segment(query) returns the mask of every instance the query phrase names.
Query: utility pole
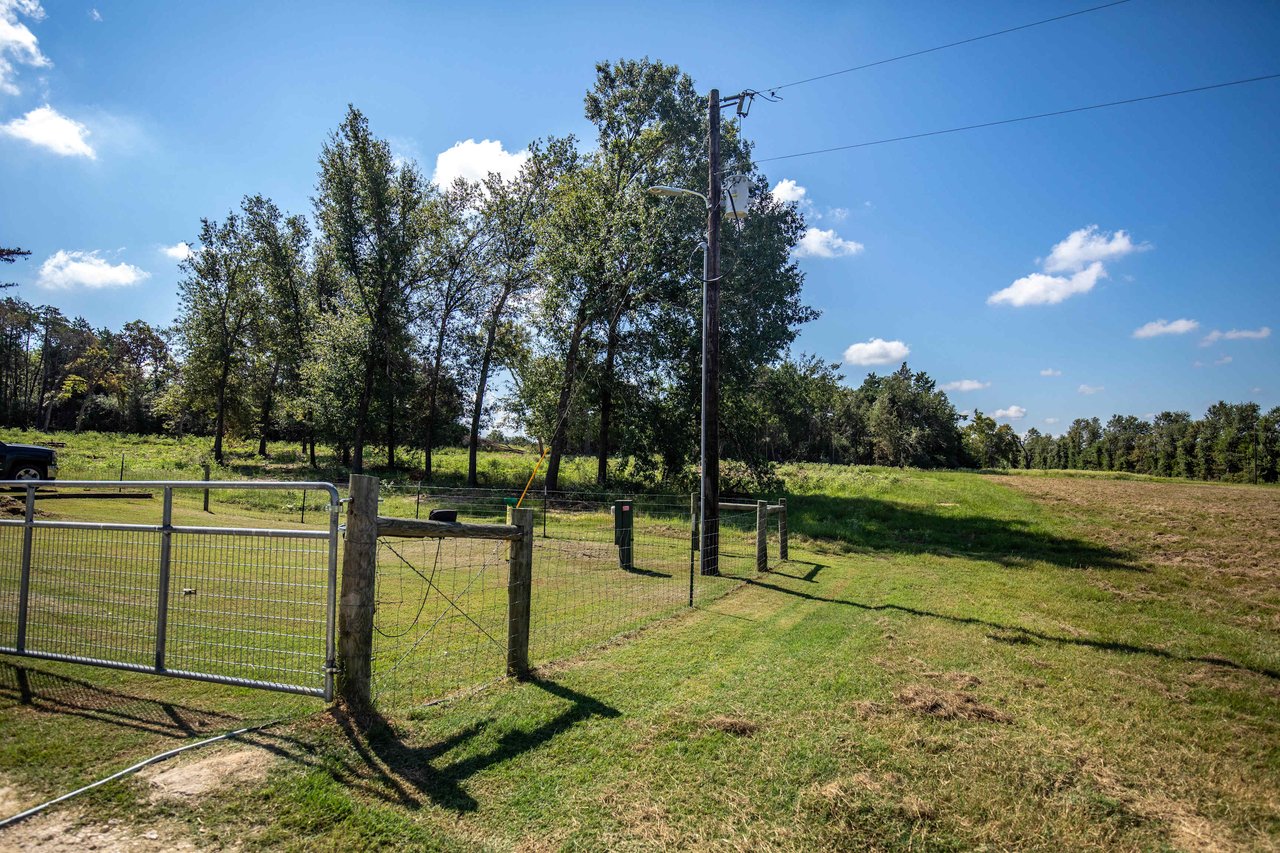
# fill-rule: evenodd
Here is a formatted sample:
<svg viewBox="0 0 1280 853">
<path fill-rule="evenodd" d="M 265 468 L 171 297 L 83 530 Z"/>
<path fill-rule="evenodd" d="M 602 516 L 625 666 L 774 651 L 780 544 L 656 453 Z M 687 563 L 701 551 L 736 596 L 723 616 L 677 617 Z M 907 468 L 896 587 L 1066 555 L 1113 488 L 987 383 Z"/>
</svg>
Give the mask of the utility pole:
<svg viewBox="0 0 1280 853">
<path fill-rule="evenodd" d="M 719 321 L 720 259 L 719 240 L 722 215 L 722 193 L 720 167 L 720 118 L 721 106 L 718 88 L 709 92 L 709 180 L 707 198 L 707 247 L 705 260 L 702 353 L 701 458 L 702 462 L 701 481 L 701 548 L 700 573 L 704 575 L 718 575 L 719 489 L 719 441 L 718 436 L 719 384 Z"/>
</svg>

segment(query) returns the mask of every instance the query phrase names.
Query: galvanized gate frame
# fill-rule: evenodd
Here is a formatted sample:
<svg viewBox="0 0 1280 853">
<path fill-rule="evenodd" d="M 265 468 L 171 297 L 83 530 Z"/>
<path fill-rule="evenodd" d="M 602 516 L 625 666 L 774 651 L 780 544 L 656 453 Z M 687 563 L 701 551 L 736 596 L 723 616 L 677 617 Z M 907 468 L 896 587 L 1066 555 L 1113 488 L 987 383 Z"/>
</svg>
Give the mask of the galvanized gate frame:
<svg viewBox="0 0 1280 853">
<path fill-rule="evenodd" d="M 0 527 L 22 526 L 23 533 L 16 646 L 0 646 L 0 653 L 83 664 L 318 697 L 333 699 L 336 655 L 335 626 L 340 495 L 334 484 L 321 482 L 221 481 L 196 480 L 192 481 L 0 481 L 1 489 L 26 489 L 24 520 L 0 519 Z M 328 540 L 328 554 L 325 627 L 325 661 L 322 688 L 167 668 L 165 662 L 172 534 L 235 536 Z M 152 666 L 112 660 L 34 650 L 27 647 L 27 627 L 30 592 L 33 534 L 36 528 L 142 532 L 161 534 L 160 549 L 155 658 Z M 329 494 L 329 530 L 303 530 L 172 525 L 173 493 L 174 489 L 255 490 L 315 490 Z M 93 489 L 118 488 L 163 489 L 163 519 L 160 525 L 124 523 L 36 520 L 34 514 L 36 489 L 50 486 Z"/>
</svg>

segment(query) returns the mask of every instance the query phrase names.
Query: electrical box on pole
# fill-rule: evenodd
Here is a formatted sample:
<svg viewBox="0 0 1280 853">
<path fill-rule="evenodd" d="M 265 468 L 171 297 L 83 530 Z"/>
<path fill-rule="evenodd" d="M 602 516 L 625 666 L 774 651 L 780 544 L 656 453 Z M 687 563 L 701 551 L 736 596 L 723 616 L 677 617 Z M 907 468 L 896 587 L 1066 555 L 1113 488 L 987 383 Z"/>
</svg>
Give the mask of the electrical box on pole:
<svg viewBox="0 0 1280 853">
<path fill-rule="evenodd" d="M 750 186 L 750 178 L 745 175 L 731 175 L 726 178 L 723 205 L 723 215 L 736 219 L 743 219 L 747 214 L 750 202 L 749 192 Z"/>
</svg>

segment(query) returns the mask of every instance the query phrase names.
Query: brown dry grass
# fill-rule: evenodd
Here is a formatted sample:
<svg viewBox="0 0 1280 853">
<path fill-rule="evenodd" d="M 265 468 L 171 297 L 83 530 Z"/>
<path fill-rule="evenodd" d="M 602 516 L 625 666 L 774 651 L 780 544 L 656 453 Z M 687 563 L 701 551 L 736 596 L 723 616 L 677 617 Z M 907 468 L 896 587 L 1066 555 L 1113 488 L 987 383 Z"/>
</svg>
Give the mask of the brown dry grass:
<svg viewBox="0 0 1280 853">
<path fill-rule="evenodd" d="M 896 700 L 907 709 L 917 713 L 940 719 L 997 722 L 1005 723 L 1013 721 L 1011 716 L 995 708 L 981 702 L 969 694 L 922 685 L 917 685 L 903 688 L 895 694 Z"/>
</svg>

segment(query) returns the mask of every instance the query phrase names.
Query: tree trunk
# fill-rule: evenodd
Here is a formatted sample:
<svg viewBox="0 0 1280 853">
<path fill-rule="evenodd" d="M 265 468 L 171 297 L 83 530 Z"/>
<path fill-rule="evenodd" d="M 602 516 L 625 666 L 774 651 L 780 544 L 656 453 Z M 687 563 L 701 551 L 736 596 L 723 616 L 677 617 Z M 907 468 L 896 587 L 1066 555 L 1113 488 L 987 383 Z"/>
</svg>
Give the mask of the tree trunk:
<svg viewBox="0 0 1280 853">
<path fill-rule="evenodd" d="M 397 440 L 396 436 L 395 407 L 396 403 L 394 389 L 389 389 L 386 431 L 387 455 L 387 467 L 392 470 L 396 468 L 395 453 Z"/>
<path fill-rule="evenodd" d="M 361 391 L 357 404 L 356 421 L 353 434 L 354 456 L 351 463 L 351 473 L 362 474 L 364 469 L 364 448 L 368 416 L 371 405 L 375 371 L 376 349 L 366 358 L 365 374 Z"/>
<path fill-rule="evenodd" d="M 471 442 L 469 450 L 467 485 L 473 488 L 477 486 L 477 462 L 479 439 L 478 433 L 483 410 L 483 405 L 496 337 L 496 329 L 510 291 L 505 288 L 490 315 L 474 401 L 471 422 Z"/>
<path fill-rule="evenodd" d="M 258 455 L 265 458 L 268 454 L 268 433 L 270 426 L 271 412 L 274 400 L 274 393 L 279 373 L 279 363 L 277 360 L 273 365 L 270 383 L 264 396 L 260 422 L 260 437 L 258 451 Z"/>
<path fill-rule="evenodd" d="M 613 400 L 612 394 L 614 381 L 616 352 L 618 341 L 618 322 L 621 311 L 612 318 L 608 331 L 603 379 L 600 394 L 600 419 L 597 476 L 597 486 L 605 486 L 608 479 L 608 461 Z"/>
<path fill-rule="evenodd" d="M 578 368 L 578 359 L 582 336 L 587 324 L 587 307 L 585 298 L 579 305 L 577 316 L 565 362 L 565 376 L 560 390 L 545 482 L 545 488 L 554 491 L 558 489 L 558 479 L 561 459 L 565 446 L 567 434 L 567 419 L 572 400 L 572 392 Z"/>
<path fill-rule="evenodd" d="M 448 320 L 448 314 L 442 314 L 438 329 L 431 373 L 428 383 L 428 390 L 426 418 L 424 433 L 424 480 L 430 481 L 432 476 L 432 450 L 434 438 L 434 423 L 436 415 L 439 380 L 442 363 L 443 346 Z"/>
</svg>

